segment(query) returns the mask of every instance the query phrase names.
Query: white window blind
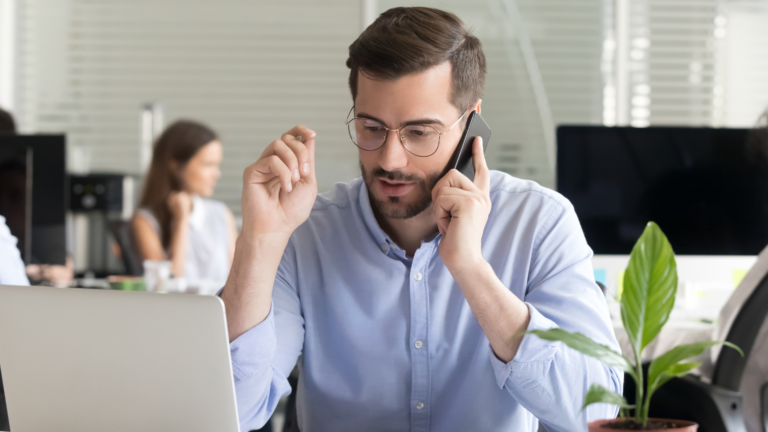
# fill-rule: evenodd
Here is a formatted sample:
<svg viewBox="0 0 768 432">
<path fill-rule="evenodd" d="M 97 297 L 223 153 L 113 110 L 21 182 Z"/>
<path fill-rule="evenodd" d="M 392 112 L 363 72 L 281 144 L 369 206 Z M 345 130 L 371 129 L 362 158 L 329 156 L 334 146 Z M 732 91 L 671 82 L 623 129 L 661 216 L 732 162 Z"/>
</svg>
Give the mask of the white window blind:
<svg viewBox="0 0 768 432">
<path fill-rule="evenodd" d="M 519 177 L 528 178 L 550 187 L 554 187 L 554 129 L 558 124 L 571 123 L 602 124 L 602 92 L 604 81 L 601 70 L 605 22 L 605 7 L 602 0 L 526 0 L 446 1 L 418 1 L 418 5 L 440 8 L 453 12 L 463 20 L 482 41 L 488 64 L 488 72 L 483 103 L 483 116 L 492 128 L 492 139 L 487 154 L 491 168 L 499 169 Z M 408 2 L 379 0 L 379 10 L 383 11 L 391 7 L 412 5 Z M 537 89 L 537 84 L 543 84 L 543 88 Z"/>
<path fill-rule="evenodd" d="M 363 1 L 349 0 L 258 2 L 242 0 L 203 1 L 161 0 L 28 0 L 17 3 L 15 108 L 23 132 L 67 132 L 71 163 L 89 161 L 91 171 L 117 171 L 139 174 L 140 107 L 148 101 L 164 103 L 166 123 L 178 118 L 195 118 L 207 123 L 221 133 L 225 147 L 224 173 L 215 195 L 238 213 L 242 171 L 274 139 L 298 122 L 318 130 L 318 171 L 321 190 L 358 175 L 357 157 L 342 122 L 351 104 L 347 85 L 346 50 L 362 29 L 360 23 L 391 7 L 408 4 L 395 0 Z M 450 10 L 463 19 L 483 42 L 489 69 L 482 113 L 494 131 L 488 157 L 491 167 L 554 187 L 554 128 L 559 124 L 658 124 L 750 126 L 768 103 L 768 13 L 765 0 L 726 1 L 722 0 L 428 0 L 420 4 Z"/>
<path fill-rule="evenodd" d="M 358 173 L 357 152 L 349 140 L 343 121 L 352 103 L 347 87 L 346 49 L 361 31 L 359 2 L 347 0 L 315 2 L 307 0 L 283 0 L 279 2 L 155 0 L 29 0 L 20 5 L 20 36 L 19 119 L 23 132 L 67 132 L 71 158 L 90 159 L 90 170 L 139 173 L 140 107 L 147 101 L 164 102 L 166 123 L 179 118 L 193 118 L 207 123 L 221 134 L 225 151 L 222 174 L 215 196 L 239 214 L 242 170 L 258 158 L 267 145 L 297 123 L 308 125 L 318 132 L 317 149 L 318 180 L 322 191 L 337 181 L 353 179 Z"/>
<path fill-rule="evenodd" d="M 606 99 L 607 123 L 612 124 L 615 117 L 619 124 L 629 124 L 640 127 L 659 124 L 714 126 L 752 126 L 768 102 L 768 2 L 761 1 L 683 0 L 615 0 L 617 18 L 612 33 L 617 39 L 610 39 L 606 45 L 610 49 L 617 46 L 615 83 L 626 86 L 609 93 Z"/>
<path fill-rule="evenodd" d="M 738 127 L 752 127 L 761 113 L 768 108 L 768 1 L 746 1 L 727 3 L 723 11 L 726 52 L 721 57 L 724 64 L 722 68 L 724 75 L 722 89 L 717 90 L 724 95 L 720 102 L 723 108 L 722 120 L 724 125 Z"/>
</svg>

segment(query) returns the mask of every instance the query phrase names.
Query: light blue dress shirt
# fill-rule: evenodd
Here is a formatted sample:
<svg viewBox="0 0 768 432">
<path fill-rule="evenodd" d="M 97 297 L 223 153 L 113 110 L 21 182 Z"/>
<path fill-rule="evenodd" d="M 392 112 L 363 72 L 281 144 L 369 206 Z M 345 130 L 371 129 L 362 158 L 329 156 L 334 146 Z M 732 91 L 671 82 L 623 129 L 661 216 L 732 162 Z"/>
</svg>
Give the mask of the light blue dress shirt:
<svg viewBox="0 0 768 432">
<path fill-rule="evenodd" d="M 424 240 L 411 259 L 377 225 L 363 180 L 357 179 L 348 184 L 338 184 L 328 193 L 318 197 L 308 220 L 295 231 L 283 255 L 274 286 L 272 308 L 267 319 L 232 342 L 230 346 L 241 427 L 246 431 L 263 426 L 281 398 L 291 391 L 286 378 L 297 363 L 300 371 L 297 399 L 298 420 L 301 431 L 536 431 L 540 420 L 550 432 L 586 430 L 586 420 L 615 417 L 616 406 L 597 404 L 581 412 L 583 397 L 593 382 L 621 393 L 624 374 L 562 345 L 526 335 L 514 359 L 506 364 L 497 358 L 460 289 L 441 260 L 438 250 L 440 234 Z M 491 211 L 482 240 L 483 254 L 503 283 L 528 306 L 531 316 L 529 330 L 558 327 L 584 334 L 619 351 L 604 298 L 593 278 L 591 253 L 571 204 L 564 197 L 535 183 L 491 171 Z"/>
</svg>

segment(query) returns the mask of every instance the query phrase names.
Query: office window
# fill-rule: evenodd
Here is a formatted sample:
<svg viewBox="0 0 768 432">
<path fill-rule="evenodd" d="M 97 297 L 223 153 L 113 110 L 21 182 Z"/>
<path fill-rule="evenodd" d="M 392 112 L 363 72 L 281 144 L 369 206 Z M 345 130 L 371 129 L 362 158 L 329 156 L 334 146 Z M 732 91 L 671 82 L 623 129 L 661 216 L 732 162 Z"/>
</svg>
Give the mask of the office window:
<svg viewBox="0 0 768 432">
<path fill-rule="evenodd" d="M 606 23 L 605 6 L 603 0 L 529 0 L 445 1 L 418 1 L 418 5 L 440 8 L 457 14 L 482 41 L 488 64 L 488 71 L 482 114 L 492 129 L 492 140 L 487 152 L 490 167 L 504 171 L 518 177 L 531 179 L 549 187 L 554 187 L 555 142 L 554 133 L 557 124 L 568 123 L 598 124 L 602 123 L 604 78 L 601 70 Z M 412 3 L 393 0 L 379 0 L 378 5 L 379 12 L 395 6 L 406 6 Z"/>
<path fill-rule="evenodd" d="M 239 214 L 242 170 L 257 159 L 267 145 L 297 123 L 306 124 L 318 132 L 317 161 L 321 191 L 336 182 L 353 178 L 358 174 L 357 152 L 349 140 L 343 121 L 352 103 L 347 86 L 346 49 L 360 32 L 360 13 L 358 1 L 342 0 L 317 2 L 306 0 L 283 0 L 279 2 L 155 0 L 30 0 L 17 3 L 19 18 L 19 74 L 16 112 L 23 132 L 65 131 L 68 135 L 70 169 L 89 167 L 91 171 L 140 172 L 140 109 L 145 102 L 162 101 L 166 123 L 178 118 L 194 118 L 207 123 L 221 134 L 225 153 L 221 177 L 215 196 Z"/>
<path fill-rule="evenodd" d="M 625 124 L 642 127 L 654 124 L 737 127 L 752 126 L 768 104 L 768 25 L 768 3 L 761 1 L 684 0 L 617 0 L 607 5 L 613 9 L 614 22 L 604 44 L 605 56 L 614 59 L 612 75 L 607 79 L 604 122 L 608 124 Z"/>
<path fill-rule="evenodd" d="M 225 148 L 223 174 L 215 197 L 224 201 L 238 214 L 242 171 L 274 139 L 298 122 L 318 130 L 317 158 L 320 190 L 358 175 L 357 154 L 347 136 L 342 120 L 351 106 L 345 63 L 348 47 L 365 24 L 390 7 L 408 4 L 398 0 L 289 0 L 271 3 L 243 1 L 119 0 L 0 0 L 0 14 L 15 13 L 13 106 L 23 132 L 67 132 L 69 139 L 69 163 L 72 170 L 141 172 L 140 109 L 145 102 L 162 101 L 166 123 L 180 117 L 203 120 L 221 133 Z M 488 155 L 490 167 L 554 187 L 554 128 L 559 124 L 629 124 L 640 127 L 653 124 L 751 126 L 768 103 L 768 4 L 760 0 L 462 0 L 426 0 L 418 4 L 451 10 L 463 19 L 483 42 L 489 69 L 482 113 L 494 131 Z M 7 39 L 7 30 L 0 35 L 0 58 L 8 58 Z M 0 89 L 8 87 L 8 67 L 0 68 Z"/>
</svg>

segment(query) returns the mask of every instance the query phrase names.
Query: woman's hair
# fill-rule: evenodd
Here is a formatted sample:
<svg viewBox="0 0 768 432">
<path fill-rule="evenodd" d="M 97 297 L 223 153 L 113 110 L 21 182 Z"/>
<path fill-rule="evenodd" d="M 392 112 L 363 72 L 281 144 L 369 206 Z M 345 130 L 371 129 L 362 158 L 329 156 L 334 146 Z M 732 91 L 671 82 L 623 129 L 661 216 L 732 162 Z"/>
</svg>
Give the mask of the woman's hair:
<svg viewBox="0 0 768 432">
<path fill-rule="evenodd" d="M 170 228 L 172 216 L 166 202 L 171 192 L 183 190 L 184 186 L 179 172 L 200 149 L 218 138 L 217 134 L 208 127 L 198 122 L 187 120 L 179 120 L 170 125 L 157 140 L 154 146 L 152 160 L 145 181 L 142 195 L 139 206 L 151 211 L 158 221 L 161 232 L 161 243 L 164 248 L 168 248 L 170 241 Z M 171 161 L 176 162 L 176 170 L 172 169 Z"/>
<path fill-rule="evenodd" d="M 16 126 L 15 121 L 12 115 L 8 112 L 0 108 L 0 133 L 7 134 L 16 134 Z"/>
</svg>

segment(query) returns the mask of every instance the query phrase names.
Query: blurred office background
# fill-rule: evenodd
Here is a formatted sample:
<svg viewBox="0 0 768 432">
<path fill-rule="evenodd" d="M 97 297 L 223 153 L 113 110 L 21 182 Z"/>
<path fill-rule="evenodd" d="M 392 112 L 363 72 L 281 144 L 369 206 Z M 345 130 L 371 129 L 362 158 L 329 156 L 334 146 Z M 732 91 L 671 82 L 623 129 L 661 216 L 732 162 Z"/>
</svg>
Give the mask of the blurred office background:
<svg viewBox="0 0 768 432">
<path fill-rule="evenodd" d="M 177 118 L 200 119 L 220 133 L 224 147 L 223 173 L 213 198 L 224 202 L 239 218 L 242 170 L 257 159 L 267 145 L 297 123 L 317 130 L 317 170 L 320 191 L 359 175 L 357 149 L 351 144 L 343 120 L 352 106 L 345 63 L 349 44 L 382 11 L 398 5 L 425 5 L 452 11 L 465 21 L 482 41 L 489 66 L 482 113 L 494 132 L 487 154 L 490 167 L 556 188 L 556 129 L 558 125 L 648 126 L 753 127 L 768 105 L 768 0 L 459 0 L 407 2 L 390 0 L 27 0 L 0 0 L 0 106 L 15 114 L 21 134 L 65 133 L 70 190 L 88 188 L 94 178 L 75 175 L 112 172 L 128 179 L 116 217 L 127 220 L 132 213 L 151 154 L 153 137 Z M 710 338 L 718 312 L 756 259 L 756 250 L 745 254 L 719 249 L 714 255 L 738 255 L 733 257 L 680 258 L 683 318 L 702 318 L 699 291 L 718 294 L 696 337 Z M 105 238 L 90 240 L 81 233 L 105 233 L 107 219 L 89 213 L 73 200 L 69 208 L 68 249 L 74 257 L 76 274 L 94 268 L 94 261 L 85 255 L 112 257 L 99 264 L 106 274 L 121 274 L 120 259 L 106 253 Z M 594 259 L 595 279 L 606 283 L 610 299 L 626 265 L 626 258 L 598 257 Z"/>
<path fill-rule="evenodd" d="M 317 168 L 320 191 L 359 175 L 357 149 L 351 144 L 343 122 L 351 106 L 345 62 L 349 45 L 379 13 L 394 6 L 420 4 L 454 11 L 482 39 L 489 66 L 482 114 L 493 129 L 493 140 L 487 154 L 490 167 L 554 188 L 556 184 L 556 126 L 566 124 L 645 127 L 650 125 L 753 127 L 768 101 L 768 0 L 427 0 L 416 3 L 388 0 L 285 0 L 278 2 L 229 0 L 0 0 L 0 106 L 14 113 L 21 134 L 66 133 L 67 170 L 71 174 L 115 173 L 128 176 L 119 212 L 91 213 L 72 198 L 67 219 L 67 247 L 78 275 L 91 269 L 100 275 L 120 273 L 122 262 L 112 251 L 107 225 L 110 219 L 131 217 L 150 158 L 153 139 L 165 126 L 182 117 L 204 121 L 221 134 L 224 147 L 223 173 L 213 198 L 225 202 L 239 220 L 242 169 L 257 159 L 266 146 L 295 124 L 306 124 L 318 132 Z M 70 195 L 74 194 L 78 179 L 70 177 Z M 86 177 L 81 188 L 87 189 L 94 178 Z"/>
<path fill-rule="evenodd" d="M 165 124 L 177 118 L 198 118 L 221 132 L 225 151 L 222 176 L 214 198 L 224 201 L 238 217 L 242 170 L 274 139 L 298 122 L 318 131 L 317 163 L 321 191 L 358 175 L 357 152 L 348 139 L 343 121 L 351 105 L 345 63 L 348 45 L 377 14 L 393 6 L 417 3 L 384 0 L 285 0 L 278 2 L 231 0 L 0 0 L 0 105 L 14 113 L 22 133 L 66 132 L 69 171 L 77 173 L 108 171 L 141 175 L 149 159 L 148 139 L 142 144 L 141 111 L 145 104 L 158 101 Z M 491 167 L 554 187 L 555 126 L 559 124 L 649 125 L 752 126 L 768 101 L 768 3 L 763 0 L 495 0 L 418 1 L 457 13 L 483 41 L 489 67 L 483 114 L 495 132 L 488 156 Z"/>
</svg>

